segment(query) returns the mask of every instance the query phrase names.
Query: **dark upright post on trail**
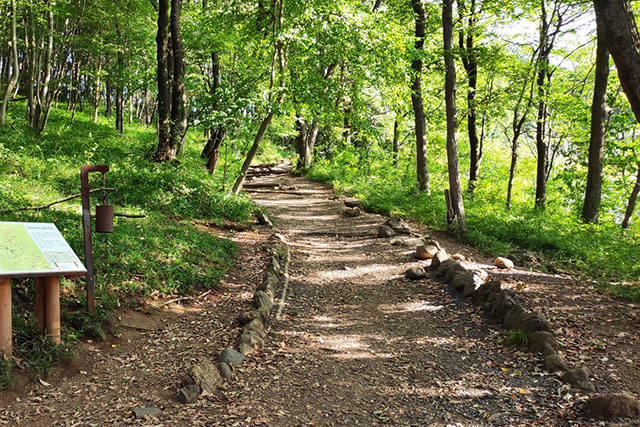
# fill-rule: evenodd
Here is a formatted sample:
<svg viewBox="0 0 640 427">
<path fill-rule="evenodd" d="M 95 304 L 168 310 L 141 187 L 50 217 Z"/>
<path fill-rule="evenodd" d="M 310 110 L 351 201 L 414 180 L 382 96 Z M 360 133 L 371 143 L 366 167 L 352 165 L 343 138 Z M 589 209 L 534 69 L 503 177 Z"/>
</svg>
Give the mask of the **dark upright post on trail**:
<svg viewBox="0 0 640 427">
<path fill-rule="evenodd" d="M 86 275 L 87 305 L 87 309 L 89 313 L 95 312 L 95 294 L 94 271 L 92 246 L 91 223 L 91 216 L 89 177 L 89 173 L 94 172 L 105 173 L 109 171 L 109 165 L 84 165 L 81 169 L 81 189 L 82 199 L 83 221 L 84 244 Z"/>
</svg>

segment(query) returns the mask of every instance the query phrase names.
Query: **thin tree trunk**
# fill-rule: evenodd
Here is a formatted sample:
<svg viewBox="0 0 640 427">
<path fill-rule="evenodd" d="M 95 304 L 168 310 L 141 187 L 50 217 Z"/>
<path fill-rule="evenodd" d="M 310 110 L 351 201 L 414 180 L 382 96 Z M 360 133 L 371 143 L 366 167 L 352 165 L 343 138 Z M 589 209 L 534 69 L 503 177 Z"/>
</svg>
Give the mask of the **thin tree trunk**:
<svg viewBox="0 0 640 427">
<path fill-rule="evenodd" d="M 273 25 L 272 34 L 274 50 L 271 66 L 270 88 L 268 98 L 269 103 L 271 103 L 277 75 L 276 66 L 280 74 L 280 89 L 283 89 L 284 79 L 283 75 L 286 61 L 284 55 L 282 42 L 278 38 L 278 34 L 282 31 L 283 17 L 284 0 L 273 0 L 273 9 L 277 11 L 277 17 L 274 21 Z M 254 139 L 253 144 L 246 157 L 241 168 L 240 175 L 234 184 L 232 192 L 237 195 L 242 189 L 248 169 L 252 162 L 256 154 L 260 144 L 274 116 L 274 109 L 271 107 L 263 120 Z M 284 96 L 284 91 L 281 91 L 274 103 L 281 104 Z"/>
<path fill-rule="evenodd" d="M 459 168 L 458 151 L 456 138 L 457 126 L 456 97 L 456 74 L 453 53 L 453 27 L 452 6 L 453 0 L 443 0 L 443 9 L 442 14 L 445 70 L 445 96 L 447 123 L 447 151 L 450 201 L 453 212 L 452 225 L 455 230 L 462 233 L 466 232 L 466 222 Z"/>
<path fill-rule="evenodd" d="M 478 63 L 475 53 L 474 40 L 475 24 L 476 20 L 475 13 L 475 0 L 471 0 L 469 8 L 466 28 L 459 33 L 459 44 L 462 54 L 462 61 L 467 77 L 468 84 L 467 95 L 467 126 L 470 150 L 470 163 L 468 189 L 469 193 L 473 193 L 475 189 L 478 177 L 481 157 L 479 140 L 477 132 L 477 110 L 476 99 L 478 68 Z M 464 16 L 465 10 L 463 0 L 458 0 L 460 20 L 464 22 Z"/>
<path fill-rule="evenodd" d="M 629 199 L 624 219 L 622 223 L 622 228 L 625 229 L 629 228 L 631 218 L 632 218 L 638 196 L 640 192 L 640 161 L 638 165 L 637 177 L 636 182 L 629 198 Z"/>
<path fill-rule="evenodd" d="M 398 165 L 399 155 L 399 125 L 398 114 L 396 113 L 394 120 L 392 147 L 394 161 L 394 165 L 397 166 Z"/>
<path fill-rule="evenodd" d="M 183 0 L 171 0 L 170 25 L 171 40 L 173 57 L 173 78 L 171 116 L 171 123 L 170 144 L 176 156 L 182 151 L 183 139 L 187 127 L 186 102 L 185 82 L 184 81 L 185 74 L 184 51 L 182 44 L 180 32 L 181 6 Z"/>
<path fill-rule="evenodd" d="M 93 107 L 93 122 L 97 124 L 98 118 L 98 111 L 100 103 L 101 98 L 101 94 L 100 90 L 101 82 L 102 60 L 98 60 L 98 68 L 96 73 L 95 82 L 94 92 Z"/>
<path fill-rule="evenodd" d="M 591 115 L 591 128 L 587 179 L 584 203 L 582 213 L 582 218 L 585 223 L 598 223 L 601 200 L 602 180 L 602 165 L 606 130 L 605 126 L 606 114 L 606 98 L 609 70 L 609 55 L 605 43 L 602 25 L 599 23 L 597 30 L 597 41 L 596 58 L 595 79 Z"/>
<path fill-rule="evenodd" d="M 419 56 L 424 49 L 424 44 L 426 13 L 421 0 L 412 0 L 412 4 L 415 15 L 415 42 L 416 56 L 412 62 L 412 71 L 413 75 L 411 99 L 414 111 L 417 161 L 417 177 L 419 190 L 430 193 L 427 151 L 426 126 L 422 94 L 421 78 L 423 63 Z"/>
<path fill-rule="evenodd" d="M 4 127 L 5 123 L 8 106 L 13 91 L 18 81 L 19 75 L 19 63 L 17 47 L 16 22 L 16 7 L 15 0 L 10 0 L 11 16 L 11 54 L 13 59 L 13 63 L 11 76 L 7 84 L 0 107 L 0 127 Z M 9 61 L 7 57 L 5 57 L 5 62 L 8 63 Z"/>
<path fill-rule="evenodd" d="M 253 143 L 241 168 L 240 174 L 233 187 L 232 192 L 237 195 L 242 189 L 246 176 L 247 172 L 263 138 L 273 118 L 274 113 L 270 111 L 263 120 L 255 137 Z"/>
<path fill-rule="evenodd" d="M 157 48 L 157 74 L 158 96 L 158 148 L 155 154 L 156 161 L 163 161 L 172 160 L 174 153 L 170 153 L 170 136 L 171 132 L 170 119 L 170 111 L 171 107 L 169 82 L 168 75 L 168 62 L 169 48 L 168 44 L 170 15 L 169 4 L 169 0 L 159 0 L 158 19 L 158 29 L 156 38 Z"/>
</svg>

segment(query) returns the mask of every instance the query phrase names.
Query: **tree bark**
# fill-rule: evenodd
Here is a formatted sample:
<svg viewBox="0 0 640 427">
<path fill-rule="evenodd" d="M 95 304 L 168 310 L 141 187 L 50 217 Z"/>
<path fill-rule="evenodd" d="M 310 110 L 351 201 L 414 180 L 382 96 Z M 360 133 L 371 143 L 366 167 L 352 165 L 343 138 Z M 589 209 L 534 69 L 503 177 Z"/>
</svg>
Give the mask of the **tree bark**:
<svg viewBox="0 0 640 427">
<path fill-rule="evenodd" d="M 470 150 L 470 164 L 468 190 L 471 194 L 475 189 L 479 172 L 481 156 L 480 149 L 480 144 L 477 129 L 477 110 L 476 99 L 477 85 L 478 65 L 477 58 L 475 54 L 474 37 L 476 17 L 475 6 L 475 0 L 471 0 L 469 8 L 466 28 L 459 33 L 459 46 L 462 53 L 462 61 L 467 77 L 468 82 L 467 97 L 467 126 Z M 458 0 L 460 21 L 464 22 L 464 18 L 465 10 L 463 0 Z"/>
<path fill-rule="evenodd" d="M 255 137 L 252 145 L 241 168 L 240 175 L 234 184 L 232 191 L 234 194 L 238 194 L 242 189 L 246 176 L 247 172 L 263 138 L 273 118 L 274 113 L 271 110 L 265 117 L 262 122 Z"/>
<path fill-rule="evenodd" d="M 11 16 L 11 22 L 10 26 L 11 30 L 11 54 L 13 61 L 12 71 L 11 76 L 7 84 L 0 107 L 0 127 L 4 127 L 5 123 L 8 106 L 10 99 L 18 81 L 19 75 L 19 61 L 17 47 L 16 22 L 16 7 L 15 0 L 10 0 Z M 8 58 L 4 57 L 4 61 L 8 63 Z"/>
<path fill-rule="evenodd" d="M 169 0 L 159 0 L 158 17 L 158 29 L 156 37 L 157 53 L 157 75 L 158 97 L 158 148 L 155 154 L 156 161 L 163 161 L 172 160 L 175 153 L 171 153 L 170 146 L 170 135 L 171 131 L 170 120 L 170 113 L 171 107 L 169 82 L 168 73 L 168 65 L 169 45 L 168 47 L 170 13 Z"/>
<path fill-rule="evenodd" d="M 620 82 L 636 118 L 640 123 L 640 40 L 629 0 L 593 0 L 597 20 L 600 24 L 607 48 L 616 65 Z"/>
<path fill-rule="evenodd" d="M 624 219 L 622 223 L 622 228 L 625 229 L 629 228 L 631 218 L 635 209 L 635 205 L 637 200 L 638 195 L 640 192 L 640 161 L 638 164 L 638 169 L 636 182 L 629 198 L 629 199 Z"/>
<path fill-rule="evenodd" d="M 422 0 L 412 0 L 412 4 L 415 15 L 415 57 L 412 62 L 412 70 L 413 74 L 411 99 L 414 112 L 417 162 L 417 177 L 419 190 L 428 192 L 430 191 L 427 153 L 426 127 L 422 91 L 421 79 L 423 64 L 421 57 L 424 47 L 425 27 L 426 15 Z"/>
<path fill-rule="evenodd" d="M 582 218 L 585 223 L 598 223 L 601 200 L 602 178 L 603 171 L 602 166 L 606 131 L 605 127 L 606 113 L 606 98 L 609 70 L 609 57 L 604 38 L 602 26 L 599 22 L 597 29 L 597 41 L 596 56 L 595 77 L 591 116 L 591 122 L 587 180 L 584 203 L 582 213 Z"/>
<path fill-rule="evenodd" d="M 171 0 L 170 25 L 171 40 L 173 57 L 173 78 L 171 116 L 171 131 L 170 135 L 172 151 L 174 151 L 176 156 L 182 151 L 183 139 L 187 127 L 186 100 L 185 81 L 184 83 L 185 74 L 184 51 L 181 39 L 180 30 L 180 24 L 182 0 Z"/>
<path fill-rule="evenodd" d="M 453 53 L 453 27 L 452 6 L 453 0 L 443 0 L 442 20 L 443 26 L 444 55 L 445 69 L 445 96 L 447 123 L 447 150 L 449 185 L 449 194 L 453 215 L 451 226 L 457 231 L 462 233 L 466 232 L 466 222 L 459 168 L 458 151 L 456 138 L 457 126 L 456 97 L 456 74 Z"/>
</svg>

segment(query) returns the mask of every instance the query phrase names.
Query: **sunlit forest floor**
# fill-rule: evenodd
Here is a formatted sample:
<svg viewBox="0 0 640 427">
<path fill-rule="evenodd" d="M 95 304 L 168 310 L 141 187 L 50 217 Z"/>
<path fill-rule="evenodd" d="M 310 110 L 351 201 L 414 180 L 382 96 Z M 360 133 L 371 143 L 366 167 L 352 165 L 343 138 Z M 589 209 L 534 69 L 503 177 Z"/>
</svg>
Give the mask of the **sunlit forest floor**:
<svg viewBox="0 0 640 427">
<path fill-rule="evenodd" d="M 211 232 L 234 240 L 239 247 L 236 266 L 221 282 L 220 292 L 189 304 L 175 304 L 147 319 L 123 314 L 119 337 L 107 344 L 85 343 L 81 350 L 91 357 L 70 375 L 50 385 L 36 384 L 29 394 L 3 396 L 2 420 L 19 425 L 111 424 L 126 425 L 146 422 L 132 419 L 131 408 L 151 405 L 163 411 L 153 422 L 175 425 L 517 425 L 593 425 L 580 413 L 585 394 L 569 390 L 556 376 L 545 372 L 538 357 L 507 341 L 505 331 L 437 281 L 408 281 L 403 271 L 416 264 L 413 247 L 398 245 L 377 237 L 377 227 L 386 219 L 373 213 L 350 219 L 344 215 L 345 208 L 329 187 L 297 177 L 264 177 L 265 182 L 279 183 L 296 191 L 261 190 L 253 193 L 256 202 L 267 209 L 292 252 L 290 295 L 281 320 L 273 320 L 266 346 L 246 360 L 232 382 L 193 405 L 184 406 L 173 400 L 182 369 L 200 358 L 212 358 L 233 339 L 235 332 L 229 321 L 249 303 L 252 286 L 259 283 L 264 264 L 264 245 L 268 232 L 250 231 L 229 233 L 211 228 Z M 509 273 L 491 273 L 549 317 L 561 343 L 560 351 L 570 364 L 589 366 L 598 392 L 626 390 L 637 394 L 640 375 L 636 332 L 640 310 L 636 304 L 623 304 L 577 282 L 571 276 L 540 274 L 519 268 Z M 481 265 L 488 263 L 481 253 L 437 232 L 436 236 L 449 252 L 461 252 Z M 411 224 L 412 230 L 423 233 L 429 231 L 417 224 Z"/>
</svg>

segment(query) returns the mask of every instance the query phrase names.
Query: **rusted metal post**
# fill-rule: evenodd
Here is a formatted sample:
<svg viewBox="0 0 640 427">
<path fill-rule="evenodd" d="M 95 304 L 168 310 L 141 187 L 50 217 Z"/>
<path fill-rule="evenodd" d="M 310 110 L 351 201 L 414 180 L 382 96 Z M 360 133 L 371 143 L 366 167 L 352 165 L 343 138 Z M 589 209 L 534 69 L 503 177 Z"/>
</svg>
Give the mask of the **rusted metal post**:
<svg viewBox="0 0 640 427">
<path fill-rule="evenodd" d="M 59 287 L 60 278 L 57 276 L 50 276 L 45 278 L 45 308 L 44 313 L 46 334 L 57 344 L 61 343 L 60 305 Z"/>
<path fill-rule="evenodd" d="M 0 352 L 3 358 L 10 360 L 12 355 L 12 314 L 11 291 L 11 279 L 7 277 L 0 277 Z"/>
<path fill-rule="evenodd" d="M 95 293 L 94 270 L 92 245 L 90 192 L 89 181 L 89 173 L 94 172 L 106 173 L 110 170 L 108 165 L 85 165 L 81 167 L 81 189 L 82 199 L 83 221 L 85 259 L 85 266 L 87 270 L 86 278 L 87 300 L 87 308 L 90 313 L 95 312 Z"/>
<path fill-rule="evenodd" d="M 45 329 L 45 278 L 41 277 L 37 277 L 35 280 L 35 301 L 37 324 L 38 330 L 43 333 Z"/>
</svg>

